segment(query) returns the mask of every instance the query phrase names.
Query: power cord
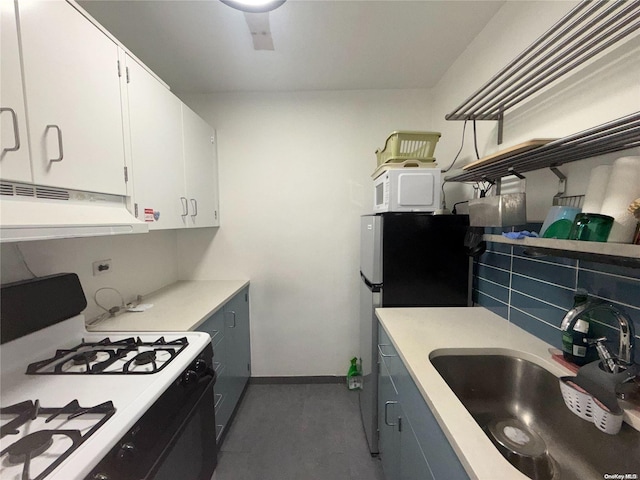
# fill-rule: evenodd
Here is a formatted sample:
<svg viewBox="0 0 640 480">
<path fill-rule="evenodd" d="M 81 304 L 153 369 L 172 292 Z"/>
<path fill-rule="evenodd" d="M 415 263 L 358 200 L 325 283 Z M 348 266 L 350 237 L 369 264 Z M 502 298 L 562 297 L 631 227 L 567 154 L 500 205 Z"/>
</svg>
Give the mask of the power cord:
<svg viewBox="0 0 640 480">
<path fill-rule="evenodd" d="M 33 278 L 37 278 L 37 276 L 31 269 L 27 263 L 21 250 L 18 243 L 15 244 L 15 249 L 18 257 L 21 262 L 25 268 Z"/>
<path fill-rule="evenodd" d="M 112 317 L 122 310 L 126 309 L 124 298 L 120 292 L 116 289 L 112 287 L 102 287 L 97 290 L 94 294 L 93 298 L 97 306 L 104 310 L 108 315 Z M 97 297 L 98 293 L 105 290 L 110 290 L 116 292 L 120 298 L 121 302 L 121 306 L 114 306 L 108 309 L 98 302 Z"/>
<path fill-rule="evenodd" d="M 469 120 L 465 120 L 463 126 L 461 145 L 452 162 L 446 169 L 442 170 L 443 174 L 448 172 L 455 165 L 464 146 L 465 134 L 467 122 Z M 446 181 L 447 180 L 443 180 L 441 187 L 442 196 L 441 207 L 443 211 L 446 210 L 446 194 L 444 188 Z"/>
<path fill-rule="evenodd" d="M 464 144 L 466 125 L 468 120 L 465 120 L 463 125 L 462 138 L 461 144 L 459 149 L 454 159 L 450 165 L 449 166 L 449 167 L 444 170 L 442 170 L 442 173 L 445 173 L 449 171 L 457 161 L 460 154 L 463 148 Z"/>
<path fill-rule="evenodd" d="M 478 150 L 477 139 L 476 123 L 476 119 L 474 117 L 473 124 L 473 128 L 474 146 L 476 155 L 476 159 L 478 159 L 480 158 Z"/>
<path fill-rule="evenodd" d="M 451 213 L 455 215 L 456 213 L 457 215 L 457 205 L 458 205 L 470 202 L 468 201 L 470 200 L 464 200 L 466 201 L 462 201 L 454 203 Z"/>
</svg>

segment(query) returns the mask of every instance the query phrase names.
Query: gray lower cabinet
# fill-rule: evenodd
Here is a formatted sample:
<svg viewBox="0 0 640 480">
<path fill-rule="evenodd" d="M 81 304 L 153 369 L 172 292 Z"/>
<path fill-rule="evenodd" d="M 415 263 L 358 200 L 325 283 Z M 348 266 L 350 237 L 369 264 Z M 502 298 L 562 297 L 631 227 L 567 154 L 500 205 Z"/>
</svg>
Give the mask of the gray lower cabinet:
<svg viewBox="0 0 640 480">
<path fill-rule="evenodd" d="M 378 356 L 379 370 L 378 377 L 379 449 L 386 480 L 420 480 L 469 479 L 467 474 L 441 429 L 383 328 L 379 325 L 379 339 Z"/>
<path fill-rule="evenodd" d="M 214 353 L 214 368 L 218 377 L 214 387 L 215 397 L 215 408 L 217 431 L 217 438 L 219 445 L 228 426 L 230 419 L 250 376 L 251 368 L 250 354 L 249 313 L 249 291 L 247 286 L 233 297 L 220 309 L 199 326 L 196 330 L 206 332 L 211 336 Z"/>
<path fill-rule="evenodd" d="M 402 416 L 401 407 L 398 403 L 398 394 L 390 375 L 389 366 L 380 353 L 380 345 L 379 347 L 378 399 L 379 439 L 379 454 L 386 480 L 395 480 L 399 479 L 400 465 L 400 438 L 402 426 Z"/>
</svg>

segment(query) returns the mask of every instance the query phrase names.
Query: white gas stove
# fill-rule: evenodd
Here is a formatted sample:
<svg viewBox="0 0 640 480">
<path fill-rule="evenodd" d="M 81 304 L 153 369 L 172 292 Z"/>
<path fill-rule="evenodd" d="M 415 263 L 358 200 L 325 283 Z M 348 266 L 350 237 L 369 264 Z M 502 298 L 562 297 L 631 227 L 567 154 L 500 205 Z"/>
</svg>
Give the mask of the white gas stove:
<svg viewBox="0 0 640 480">
<path fill-rule="evenodd" d="M 168 457 L 170 446 L 176 443 L 175 437 L 202 398 L 212 399 L 201 407 L 204 417 L 210 413 L 214 451 L 209 453 L 215 458 L 215 424 L 212 398 L 214 381 L 209 334 L 199 332 L 141 333 L 106 332 L 92 333 L 86 331 L 83 316 L 78 315 L 3 344 L 0 350 L 1 359 L 0 422 L 0 478 L 8 480 L 60 480 L 81 479 L 120 480 L 126 478 L 161 478 L 158 464 Z M 186 478 L 210 478 L 211 472 Z M 141 448 L 145 441 L 154 447 Z M 155 446 L 165 438 L 166 445 Z"/>
</svg>

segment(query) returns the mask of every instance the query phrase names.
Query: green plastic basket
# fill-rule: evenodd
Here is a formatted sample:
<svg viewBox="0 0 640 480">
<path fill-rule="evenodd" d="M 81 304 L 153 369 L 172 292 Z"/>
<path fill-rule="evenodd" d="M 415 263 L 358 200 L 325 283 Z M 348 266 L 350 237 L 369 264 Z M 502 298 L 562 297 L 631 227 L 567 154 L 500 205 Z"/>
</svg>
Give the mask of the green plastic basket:
<svg viewBox="0 0 640 480">
<path fill-rule="evenodd" d="M 385 143 L 385 148 L 376 150 L 378 166 L 388 162 L 403 162 L 407 160 L 418 160 L 424 162 L 435 162 L 434 153 L 436 145 L 442 133 L 436 132 L 404 131 L 395 131 L 390 134 Z"/>
</svg>

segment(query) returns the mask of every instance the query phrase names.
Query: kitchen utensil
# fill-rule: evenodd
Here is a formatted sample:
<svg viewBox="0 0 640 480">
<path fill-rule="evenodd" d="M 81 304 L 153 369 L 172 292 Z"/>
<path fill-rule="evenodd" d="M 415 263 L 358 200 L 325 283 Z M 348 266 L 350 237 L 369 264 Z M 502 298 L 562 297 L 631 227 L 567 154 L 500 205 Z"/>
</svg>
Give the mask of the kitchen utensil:
<svg viewBox="0 0 640 480">
<path fill-rule="evenodd" d="M 470 170 L 496 162 L 526 151 L 542 146 L 557 139 L 543 138 L 536 138 L 499 151 L 486 156 L 463 167 L 463 170 Z"/>
<path fill-rule="evenodd" d="M 573 221 L 566 219 L 560 219 L 550 225 L 547 229 L 542 236 L 542 238 L 564 239 L 568 239 L 571 229 L 573 225 Z"/>
<path fill-rule="evenodd" d="M 568 238 L 569 231 L 576 215 L 582 212 L 580 208 L 565 206 L 552 206 L 549 211 L 542 226 L 540 233 L 543 238 L 553 238 L 564 239 Z M 546 233 L 550 226 L 560 220 L 568 220 L 565 222 L 561 222 L 548 236 Z M 566 226 L 567 222 L 569 224 L 567 230 Z M 566 234 L 564 231 L 566 228 Z"/>
<path fill-rule="evenodd" d="M 574 240 L 606 242 L 614 222 L 614 218 L 610 216 L 591 213 L 582 213 L 577 215 L 574 222 L 569 235 L 569 239 Z"/>
<path fill-rule="evenodd" d="M 633 214 L 637 220 L 640 220 L 640 198 L 638 198 L 629 205 L 628 209 L 629 213 Z"/>
</svg>

